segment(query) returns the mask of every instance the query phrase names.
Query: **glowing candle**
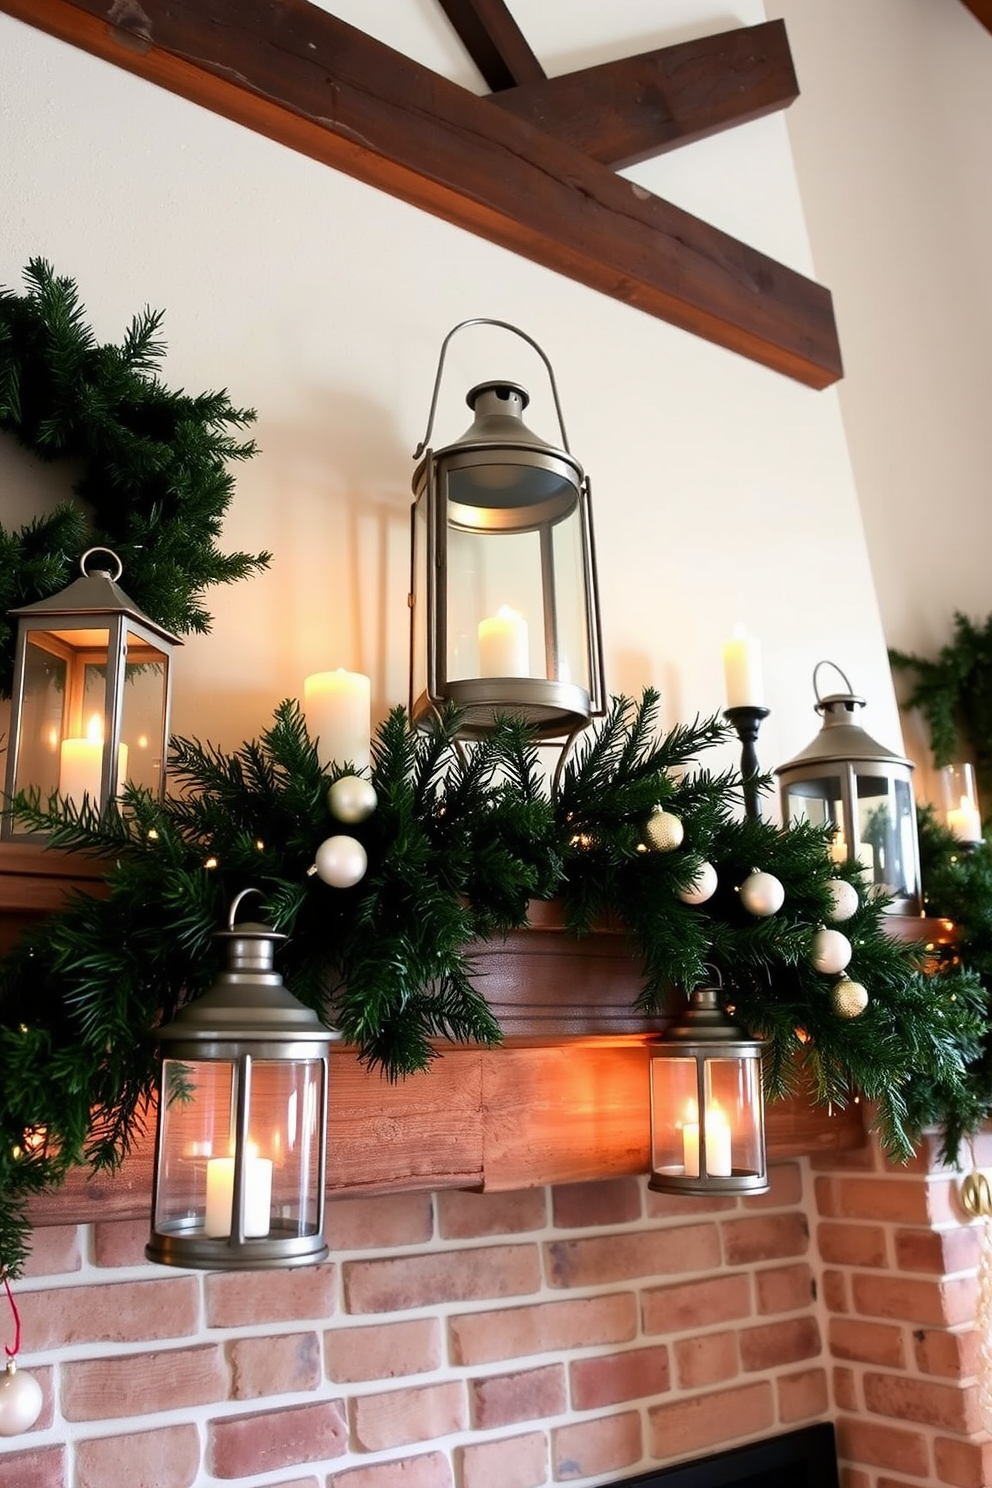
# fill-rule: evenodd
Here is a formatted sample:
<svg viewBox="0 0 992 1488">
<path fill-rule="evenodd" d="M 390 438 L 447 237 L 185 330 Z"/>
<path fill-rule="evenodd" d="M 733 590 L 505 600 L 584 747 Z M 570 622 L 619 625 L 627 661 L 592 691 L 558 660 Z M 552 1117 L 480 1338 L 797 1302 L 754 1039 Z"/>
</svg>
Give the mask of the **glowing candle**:
<svg viewBox="0 0 992 1488">
<path fill-rule="evenodd" d="M 82 805 L 84 795 L 88 795 L 91 805 L 99 810 L 101 802 L 101 783 L 104 742 L 100 715 L 94 715 L 87 729 L 86 737 L 63 739 L 60 751 L 59 792 L 62 796 L 71 800 L 78 810 Z M 123 784 L 126 776 L 128 756 L 127 746 L 123 743 L 118 746 L 118 784 Z"/>
<path fill-rule="evenodd" d="M 832 861 L 838 865 L 847 862 L 848 852 L 847 842 L 843 830 L 838 830 L 831 841 L 829 852 Z"/>
<path fill-rule="evenodd" d="M 273 1161 L 247 1154 L 245 1164 L 244 1207 L 244 1233 L 246 1238 L 264 1237 L 269 1234 Z M 231 1234 L 234 1179 L 234 1158 L 212 1158 L 207 1163 L 205 1235 L 212 1238 L 226 1238 Z"/>
<path fill-rule="evenodd" d="M 707 1177 L 732 1177 L 731 1130 L 726 1117 L 719 1106 L 713 1104 L 707 1112 L 705 1125 Z M 694 1101 L 687 1112 L 689 1119 L 683 1124 L 683 1165 L 686 1176 L 696 1177 L 700 1176 L 699 1129 L 698 1114 Z"/>
<path fill-rule="evenodd" d="M 723 655 L 727 703 L 728 708 L 745 706 L 764 707 L 763 675 L 760 643 L 756 638 L 746 635 L 742 626 L 738 623 L 735 627 L 733 637 L 724 644 Z"/>
<path fill-rule="evenodd" d="M 334 763 L 342 765 L 351 760 L 357 770 L 369 765 L 371 683 L 367 676 L 338 669 L 311 675 L 304 680 L 304 710 L 308 732 L 317 745 L 321 766 L 327 768 Z"/>
<path fill-rule="evenodd" d="M 961 842 L 976 843 L 982 841 L 982 827 L 980 814 L 969 797 L 961 795 L 959 807 L 947 810 L 947 825 L 953 836 Z"/>
<path fill-rule="evenodd" d="M 479 675 L 485 677 L 524 677 L 530 675 L 529 646 L 529 627 L 525 618 L 507 606 L 501 606 L 496 615 L 482 620 L 478 627 Z"/>
</svg>

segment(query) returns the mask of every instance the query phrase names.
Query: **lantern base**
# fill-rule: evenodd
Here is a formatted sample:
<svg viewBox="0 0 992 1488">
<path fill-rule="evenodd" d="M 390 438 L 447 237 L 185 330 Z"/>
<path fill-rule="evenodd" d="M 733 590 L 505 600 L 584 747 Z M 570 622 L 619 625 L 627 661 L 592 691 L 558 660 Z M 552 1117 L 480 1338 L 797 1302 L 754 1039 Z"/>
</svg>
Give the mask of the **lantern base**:
<svg viewBox="0 0 992 1488">
<path fill-rule="evenodd" d="M 528 725 L 539 738 L 550 739 L 563 737 L 587 725 L 594 713 L 587 689 L 571 683 L 523 677 L 496 678 L 488 677 L 448 681 L 441 697 L 435 701 L 424 692 L 414 705 L 413 716 L 415 724 L 435 712 L 438 706 L 450 703 L 464 713 L 458 736 L 469 739 L 484 738 L 491 734 L 498 720 L 504 717 L 518 718 Z"/>
<path fill-rule="evenodd" d="M 647 1187 L 653 1191 L 704 1197 L 717 1195 L 756 1194 L 767 1192 L 770 1186 L 767 1174 L 745 1169 L 734 1169 L 729 1176 L 702 1177 L 695 1175 L 687 1175 L 681 1166 L 651 1171 Z"/>
<path fill-rule="evenodd" d="M 211 1238 L 203 1234 L 202 1221 L 183 1219 L 154 1230 L 145 1250 L 146 1259 L 160 1264 L 215 1271 L 234 1270 L 280 1269 L 322 1263 L 330 1253 L 322 1232 L 301 1236 L 296 1227 L 274 1223 L 267 1236 L 238 1243 L 227 1237 Z"/>
</svg>

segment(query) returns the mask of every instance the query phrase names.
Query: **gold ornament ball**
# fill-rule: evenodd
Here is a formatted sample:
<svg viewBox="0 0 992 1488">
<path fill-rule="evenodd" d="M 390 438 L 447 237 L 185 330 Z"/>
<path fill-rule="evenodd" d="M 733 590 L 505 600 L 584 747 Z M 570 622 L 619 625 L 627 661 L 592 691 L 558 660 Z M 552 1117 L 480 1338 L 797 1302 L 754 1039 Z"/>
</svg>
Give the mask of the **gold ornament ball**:
<svg viewBox="0 0 992 1488">
<path fill-rule="evenodd" d="M 704 861 L 698 869 L 691 883 L 685 888 L 677 891 L 677 896 L 682 902 L 692 905 L 703 903 L 711 897 L 717 888 L 718 880 L 715 868 L 708 861 Z"/>
<path fill-rule="evenodd" d="M 649 844 L 655 851 L 662 852 L 672 851 L 680 846 L 684 837 L 684 829 L 681 819 L 660 807 L 656 807 L 646 825 L 646 834 Z"/>
<path fill-rule="evenodd" d="M 740 885 L 740 898 L 746 909 L 752 914 L 758 917 L 767 917 L 773 915 L 781 908 L 785 898 L 785 890 L 780 880 L 772 874 L 762 871 L 754 871 Z"/>
<path fill-rule="evenodd" d="M 857 911 L 860 901 L 856 887 L 848 881 L 840 879 L 831 879 L 826 886 L 830 903 L 829 918 L 835 922 L 842 922 L 851 918 Z"/>
<path fill-rule="evenodd" d="M 831 992 L 831 1004 L 834 1012 L 840 1017 L 847 1019 L 857 1018 L 865 1009 L 869 1000 L 866 988 L 861 984 L 843 975 L 834 986 Z"/>
<path fill-rule="evenodd" d="M 349 775 L 341 777 L 330 786 L 328 792 L 328 804 L 330 812 L 338 821 L 348 824 L 360 823 L 372 815 L 377 805 L 376 793 L 370 781 L 358 776 Z"/>
</svg>

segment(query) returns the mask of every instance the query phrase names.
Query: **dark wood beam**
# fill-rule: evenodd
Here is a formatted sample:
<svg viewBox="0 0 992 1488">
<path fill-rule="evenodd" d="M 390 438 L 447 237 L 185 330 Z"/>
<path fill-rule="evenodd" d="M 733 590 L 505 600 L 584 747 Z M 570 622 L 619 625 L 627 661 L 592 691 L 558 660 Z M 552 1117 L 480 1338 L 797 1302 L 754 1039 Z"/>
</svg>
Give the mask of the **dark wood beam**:
<svg viewBox="0 0 992 1488">
<path fill-rule="evenodd" d="M 543 68 L 502 0 L 438 0 L 441 6 L 486 83 L 494 92 L 519 85 L 542 81 L 546 75 Z"/>
<path fill-rule="evenodd" d="M 492 94 L 491 102 L 546 131 L 599 162 L 618 169 L 789 106 L 800 94 L 783 21 L 777 20 L 675 45 Z"/>
<path fill-rule="evenodd" d="M 808 279 L 703 222 L 302 0 L 160 0 L 113 0 L 107 20 L 106 0 L 0 0 L 0 9 L 235 121 L 599 291 L 807 384 L 824 388 L 843 375 L 830 293 Z"/>
<path fill-rule="evenodd" d="M 992 32 L 992 0 L 962 0 L 967 8 L 988 31 Z"/>
</svg>

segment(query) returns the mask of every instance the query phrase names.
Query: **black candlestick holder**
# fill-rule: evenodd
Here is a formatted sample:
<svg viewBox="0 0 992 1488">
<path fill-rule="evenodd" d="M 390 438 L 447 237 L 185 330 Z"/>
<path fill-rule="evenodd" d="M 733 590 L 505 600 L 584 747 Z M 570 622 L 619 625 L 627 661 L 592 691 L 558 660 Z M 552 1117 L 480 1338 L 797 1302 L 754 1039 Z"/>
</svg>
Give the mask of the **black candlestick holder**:
<svg viewBox="0 0 992 1488">
<path fill-rule="evenodd" d="M 758 821 L 761 815 L 758 800 L 757 779 L 759 775 L 759 765 L 755 746 L 762 721 L 769 715 L 770 709 L 749 705 L 740 705 L 724 709 L 724 716 L 734 727 L 742 744 L 741 761 L 741 773 L 746 817 Z"/>
</svg>

